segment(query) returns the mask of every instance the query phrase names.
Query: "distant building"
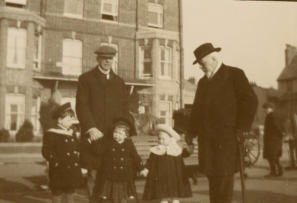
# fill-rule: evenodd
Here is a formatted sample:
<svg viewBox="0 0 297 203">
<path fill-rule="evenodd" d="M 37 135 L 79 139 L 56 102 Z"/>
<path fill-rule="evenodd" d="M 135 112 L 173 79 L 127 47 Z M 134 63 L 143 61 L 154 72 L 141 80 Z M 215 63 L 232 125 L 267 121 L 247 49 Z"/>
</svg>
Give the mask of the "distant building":
<svg viewBox="0 0 297 203">
<path fill-rule="evenodd" d="M 280 105 L 282 106 L 283 110 L 289 114 L 293 112 L 297 112 L 297 47 L 291 46 L 292 45 L 287 45 L 285 51 L 285 66 L 278 78 L 278 88 L 281 94 L 280 101 Z"/>
<path fill-rule="evenodd" d="M 62 102 L 71 102 L 74 107 L 75 101 L 77 79 L 80 74 L 96 66 L 96 61 L 94 52 L 98 46 L 106 43 L 118 49 L 113 69 L 117 73 L 125 80 L 128 90 L 131 94 L 131 110 L 136 112 L 140 104 L 146 110 L 170 125 L 173 110 L 179 107 L 180 97 L 180 44 L 179 40 L 180 34 L 180 25 L 179 0 L 65 0 L 2 0 L 0 6 L 0 128 L 7 128 L 14 134 L 26 118 L 33 122 L 36 133 L 39 129 L 39 109 L 41 103 L 47 101 L 56 83 L 62 96 Z"/>
</svg>

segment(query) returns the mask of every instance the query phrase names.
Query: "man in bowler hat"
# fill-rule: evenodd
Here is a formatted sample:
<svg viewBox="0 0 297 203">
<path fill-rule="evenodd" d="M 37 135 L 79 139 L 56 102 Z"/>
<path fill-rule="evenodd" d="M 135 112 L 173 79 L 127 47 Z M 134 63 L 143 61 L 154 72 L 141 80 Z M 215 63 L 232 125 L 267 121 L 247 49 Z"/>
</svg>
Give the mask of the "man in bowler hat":
<svg viewBox="0 0 297 203">
<path fill-rule="evenodd" d="M 199 80 L 191 113 L 189 124 L 189 129 L 186 138 L 188 145 L 193 146 L 193 138 L 198 137 L 198 146 L 199 170 L 207 176 L 209 184 L 209 194 L 211 203 L 232 203 L 234 179 L 234 173 L 238 172 L 240 163 L 238 139 L 243 137 L 250 129 L 256 111 L 257 103 L 257 98 L 250 85 L 247 78 L 241 69 L 225 65 L 222 61 L 219 54 L 222 48 L 216 48 L 210 43 L 205 43 L 198 47 L 194 52 L 196 59 L 193 64 L 198 64 L 201 69 L 206 75 Z"/>
<path fill-rule="evenodd" d="M 92 196 L 95 183 L 98 158 L 93 155 L 90 151 L 90 146 L 89 144 L 103 137 L 106 138 L 110 138 L 112 125 L 114 119 L 128 113 L 128 93 L 122 78 L 115 74 L 112 70 L 113 59 L 117 51 L 112 47 L 104 45 L 99 47 L 95 52 L 98 65 L 92 69 L 79 76 L 78 83 L 76 101 L 76 110 L 78 119 L 81 125 L 82 141 L 81 157 L 82 167 L 87 168 L 89 173 L 88 180 L 88 189 L 90 196 Z"/>
</svg>

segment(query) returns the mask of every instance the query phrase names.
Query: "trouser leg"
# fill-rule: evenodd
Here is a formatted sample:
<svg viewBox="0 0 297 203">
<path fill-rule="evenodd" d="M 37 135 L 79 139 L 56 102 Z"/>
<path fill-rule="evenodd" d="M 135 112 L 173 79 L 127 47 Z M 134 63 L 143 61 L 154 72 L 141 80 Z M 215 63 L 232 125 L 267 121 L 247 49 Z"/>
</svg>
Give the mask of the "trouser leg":
<svg viewBox="0 0 297 203">
<path fill-rule="evenodd" d="M 231 203 L 232 201 L 233 193 L 234 179 L 233 175 L 228 175 L 230 176 L 208 176 L 209 184 L 209 190 L 210 202 L 213 203 Z"/>
</svg>

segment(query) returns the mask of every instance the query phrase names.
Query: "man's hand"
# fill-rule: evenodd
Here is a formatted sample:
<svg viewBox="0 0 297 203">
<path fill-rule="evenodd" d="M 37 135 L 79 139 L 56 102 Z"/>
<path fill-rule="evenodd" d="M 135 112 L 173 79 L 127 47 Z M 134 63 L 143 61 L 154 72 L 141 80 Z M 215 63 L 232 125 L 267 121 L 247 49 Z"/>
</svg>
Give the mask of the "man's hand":
<svg viewBox="0 0 297 203">
<path fill-rule="evenodd" d="M 96 128 L 92 128 L 88 130 L 88 133 L 90 136 L 89 140 L 92 141 L 98 140 L 99 139 L 103 137 L 103 133 L 99 130 Z"/>
<path fill-rule="evenodd" d="M 146 177 L 148 174 L 149 170 L 147 168 L 143 169 L 141 172 L 140 170 L 140 175 L 144 177 Z"/>
</svg>

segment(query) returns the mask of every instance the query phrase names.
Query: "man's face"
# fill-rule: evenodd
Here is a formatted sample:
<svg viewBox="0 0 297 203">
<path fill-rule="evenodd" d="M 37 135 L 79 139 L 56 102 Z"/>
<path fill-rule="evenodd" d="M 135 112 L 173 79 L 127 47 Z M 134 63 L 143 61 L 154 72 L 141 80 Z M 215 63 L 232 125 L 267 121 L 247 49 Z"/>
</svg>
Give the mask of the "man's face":
<svg viewBox="0 0 297 203">
<path fill-rule="evenodd" d="M 113 57 L 107 57 L 109 58 L 105 57 L 97 56 L 97 59 L 98 63 L 103 70 L 107 71 L 111 69 L 113 64 Z"/>
<path fill-rule="evenodd" d="M 218 63 L 217 53 L 215 52 L 213 52 L 203 57 L 199 62 L 201 70 L 205 73 L 214 71 L 214 70 L 216 67 Z"/>
</svg>

